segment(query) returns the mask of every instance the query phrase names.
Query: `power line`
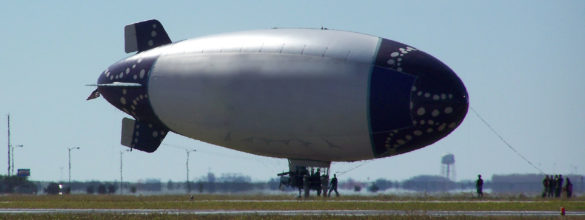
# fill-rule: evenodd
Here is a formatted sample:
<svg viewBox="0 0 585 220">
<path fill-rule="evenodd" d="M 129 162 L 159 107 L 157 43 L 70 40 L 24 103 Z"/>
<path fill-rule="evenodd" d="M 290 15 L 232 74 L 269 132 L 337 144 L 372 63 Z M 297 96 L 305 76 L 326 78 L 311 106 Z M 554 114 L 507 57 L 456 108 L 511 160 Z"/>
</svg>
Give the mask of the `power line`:
<svg viewBox="0 0 585 220">
<path fill-rule="evenodd" d="M 484 118 L 480 116 L 480 115 L 474 108 L 470 106 L 470 108 L 475 115 L 495 134 L 505 145 L 520 157 L 530 165 L 536 169 L 542 174 L 544 174 L 543 170 L 538 167 L 529 160 L 518 151 L 507 141 L 503 138 L 503 136 L 498 133 Z"/>
</svg>

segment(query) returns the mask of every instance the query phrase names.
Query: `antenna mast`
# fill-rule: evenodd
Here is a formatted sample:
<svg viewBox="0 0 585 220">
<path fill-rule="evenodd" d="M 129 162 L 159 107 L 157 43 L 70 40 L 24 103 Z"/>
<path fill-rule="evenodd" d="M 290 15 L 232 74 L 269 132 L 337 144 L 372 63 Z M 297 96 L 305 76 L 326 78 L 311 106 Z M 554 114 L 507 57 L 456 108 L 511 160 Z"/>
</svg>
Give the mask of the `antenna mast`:
<svg viewBox="0 0 585 220">
<path fill-rule="evenodd" d="M 8 164 L 7 175 L 9 176 L 12 174 L 10 173 L 11 167 L 11 151 L 10 134 L 10 116 L 8 113 L 7 118 L 8 136 Z"/>
</svg>

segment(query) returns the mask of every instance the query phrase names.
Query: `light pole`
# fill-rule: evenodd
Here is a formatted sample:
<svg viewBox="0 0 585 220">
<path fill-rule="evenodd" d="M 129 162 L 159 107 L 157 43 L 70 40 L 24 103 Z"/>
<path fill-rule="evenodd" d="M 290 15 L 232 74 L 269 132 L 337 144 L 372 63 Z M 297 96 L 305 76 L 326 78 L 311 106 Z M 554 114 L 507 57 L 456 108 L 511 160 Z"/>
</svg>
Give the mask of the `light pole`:
<svg viewBox="0 0 585 220">
<path fill-rule="evenodd" d="M 128 149 L 124 151 L 120 151 L 120 194 L 123 194 L 123 153 L 125 152 L 129 152 L 132 150 Z"/>
<path fill-rule="evenodd" d="M 71 187 L 71 151 L 76 149 L 80 149 L 80 147 L 71 147 L 69 148 L 68 149 L 68 168 L 69 180 L 68 178 L 69 187 Z"/>
<path fill-rule="evenodd" d="M 22 145 L 11 145 L 11 175 L 14 175 L 14 166 L 15 168 L 14 161 L 15 160 L 14 157 L 15 147 L 19 148 L 23 148 L 25 146 L 21 144 Z"/>
<path fill-rule="evenodd" d="M 189 179 L 189 158 L 190 152 L 194 152 L 197 150 L 193 149 L 191 150 L 185 150 L 186 152 L 186 179 L 187 189 L 187 193 L 190 193 L 191 191 L 191 187 Z"/>
</svg>

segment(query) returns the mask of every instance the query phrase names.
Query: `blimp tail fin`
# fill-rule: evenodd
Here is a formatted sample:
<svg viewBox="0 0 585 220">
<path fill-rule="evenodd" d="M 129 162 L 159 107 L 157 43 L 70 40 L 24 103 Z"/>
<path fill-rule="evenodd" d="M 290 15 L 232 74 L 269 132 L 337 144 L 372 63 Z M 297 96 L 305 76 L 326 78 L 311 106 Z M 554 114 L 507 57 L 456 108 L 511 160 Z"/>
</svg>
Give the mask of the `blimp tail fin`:
<svg viewBox="0 0 585 220">
<path fill-rule="evenodd" d="M 101 84 L 86 84 L 86 86 L 90 86 L 105 87 L 142 87 L 143 85 L 139 83 L 120 82 L 119 82 L 111 82 L 113 83 Z"/>
<path fill-rule="evenodd" d="M 170 39 L 163 27 L 161 23 L 157 20 L 153 19 L 132 24 L 126 25 L 124 29 L 125 35 L 125 52 L 129 53 L 137 51 L 140 52 L 171 43 Z"/>
<path fill-rule="evenodd" d="M 127 118 L 123 118 L 122 123 L 122 131 L 121 144 L 128 147 L 151 153 L 155 151 L 158 148 L 168 132 L 168 130 L 164 126 L 156 125 L 158 124 Z"/>
</svg>

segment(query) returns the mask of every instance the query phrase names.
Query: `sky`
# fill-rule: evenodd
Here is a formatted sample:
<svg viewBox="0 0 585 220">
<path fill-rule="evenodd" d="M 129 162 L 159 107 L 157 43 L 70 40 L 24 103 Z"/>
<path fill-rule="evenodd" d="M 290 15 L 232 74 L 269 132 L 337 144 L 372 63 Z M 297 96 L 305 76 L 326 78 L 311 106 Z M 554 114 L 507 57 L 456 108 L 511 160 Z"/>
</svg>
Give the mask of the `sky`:
<svg viewBox="0 0 585 220">
<path fill-rule="evenodd" d="M 0 174 L 6 174 L 7 164 L 7 113 L 11 116 L 12 144 L 25 146 L 15 150 L 15 167 L 31 168 L 31 180 L 64 181 L 68 179 L 68 147 L 81 147 L 71 152 L 71 179 L 82 181 L 91 180 L 120 181 L 120 153 L 127 148 L 120 145 L 121 118 L 128 117 L 101 98 L 90 101 L 84 100 L 95 89 L 84 85 L 95 83 L 100 73 L 111 64 L 130 55 L 124 53 L 123 28 L 128 24 L 150 19 L 159 19 L 173 41 L 235 31 L 281 27 L 329 28 L 371 34 L 411 45 L 440 59 L 458 74 L 468 89 L 471 107 L 483 118 L 518 152 L 536 166 L 531 166 L 497 137 L 471 109 L 461 126 L 448 136 L 434 144 L 412 152 L 392 157 L 348 163 L 333 163 L 331 169 L 342 181 L 349 178 L 365 181 L 379 179 L 404 180 L 417 175 L 440 175 L 441 157 L 450 153 L 455 155 L 455 180 L 470 180 L 481 174 L 489 180 L 495 174 L 540 173 L 585 174 L 585 61 L 585 1 L 576 0 L 548 1 L 531 0 L 459 1 L 221 1 L 9 1 L 0 6 L 0 43 L 0 169 Z M 197 149 L 189 157 L 190 178 L 196 179 L 212 172 L 216 174 L 239 173 L 249 176 L 255 181 L 267 180 L 288 169 L 287 159 L 262 157 L 212 145 L 171 133 L 156 152 L 151 154 L 135 151 L 123 153 L 123 179 L 129 181 L 144 181 L 150 179 L 184 181 L 186 177 L 186 149 Z"/>
</svg>

